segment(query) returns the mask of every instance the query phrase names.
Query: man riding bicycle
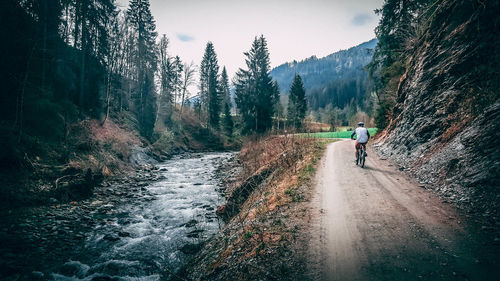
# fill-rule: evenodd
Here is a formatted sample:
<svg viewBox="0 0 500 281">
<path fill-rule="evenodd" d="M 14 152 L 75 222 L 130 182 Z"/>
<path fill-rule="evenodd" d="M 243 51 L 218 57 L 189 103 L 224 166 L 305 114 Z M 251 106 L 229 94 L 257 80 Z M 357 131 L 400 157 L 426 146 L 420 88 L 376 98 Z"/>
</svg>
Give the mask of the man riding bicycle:
<svg viewBox="0 0 500 281">
<path fill-rule="evenodd" d="M 355 161 L 357 164 L 358 160 L 358 154 L 357 152 L 363 145 L 365 152 L 366 150 L 366 144 L 368 141 L 370 137 L 370 135 L 367 129 L 363 127 L 365 126 L 364 125 L 363 121 L 358 123 L 358 128 L 355 129 L 351 135 L 351 139 L 355 140 L 354 139 L 354 136 L 357 135 L 357 137 L 355 145 Z M 367 156 L 366 152 L 365 153 L 365 157 Z"/>
</svg>

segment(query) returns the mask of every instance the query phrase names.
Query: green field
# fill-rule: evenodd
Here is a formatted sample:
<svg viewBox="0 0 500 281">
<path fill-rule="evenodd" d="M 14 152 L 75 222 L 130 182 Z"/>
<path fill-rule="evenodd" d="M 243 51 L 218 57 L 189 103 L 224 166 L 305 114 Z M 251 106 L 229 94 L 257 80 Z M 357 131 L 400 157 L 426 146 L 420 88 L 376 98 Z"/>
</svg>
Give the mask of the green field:
<svg viewBox="0 0 500 281">
<path fill-rule="evenodd" d="M 335 132 L 329 132 L 309 133 L 305 133 L 299 135 L 301 136 L 311 138 L 350 138 L 352 131 L 337 131 Z M 368 128 L 368 130 L 370 134 L 370 136 L 374 136 L 376 133 L 378 129 L 376 128 Z"/>
</svg>

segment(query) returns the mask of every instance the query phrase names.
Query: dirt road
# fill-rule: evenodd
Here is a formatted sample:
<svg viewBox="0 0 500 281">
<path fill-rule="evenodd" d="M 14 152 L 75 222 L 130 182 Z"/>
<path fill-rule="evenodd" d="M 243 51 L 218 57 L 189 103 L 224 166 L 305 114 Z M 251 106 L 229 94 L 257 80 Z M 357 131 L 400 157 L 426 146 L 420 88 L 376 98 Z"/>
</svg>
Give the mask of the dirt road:
<svg viewBox="0 0 500 281">
<path fill-rule="evenodd" d="M 387 161 L 379 158 L 369 149 L 365 169 L 357 167 L 354 162 L 353 141 L 339 141 L 329 145 L 317 174 L 315 198 L 312 203 L 318 214 L 313 224 L 312 235 L 309 248 L 312 256 L 311 271 L 317 274 L 311 279 L 328 280 L 493 280 L 499 276 L 494 264 L 498 257 L 493 250 L 486 245 L 479 234 L 474 234 L 466 219 L 452 206 L 407 177 Z"/>
</svg>

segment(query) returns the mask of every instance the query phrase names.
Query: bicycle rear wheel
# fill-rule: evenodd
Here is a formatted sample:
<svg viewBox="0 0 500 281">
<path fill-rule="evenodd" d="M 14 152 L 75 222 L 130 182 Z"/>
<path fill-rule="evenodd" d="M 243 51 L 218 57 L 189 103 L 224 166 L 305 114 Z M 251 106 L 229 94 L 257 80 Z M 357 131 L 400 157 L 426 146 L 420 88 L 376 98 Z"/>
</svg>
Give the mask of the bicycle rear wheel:
<svg viewBox="0 0 500 281">
<path fill-rule="evenodd" d="M 360 149 L 360 155 L 359 157 L 360 161 L 360 165 L 363 169 L 365 165 L 365 151 L 364 149 Z"/>
</svg>

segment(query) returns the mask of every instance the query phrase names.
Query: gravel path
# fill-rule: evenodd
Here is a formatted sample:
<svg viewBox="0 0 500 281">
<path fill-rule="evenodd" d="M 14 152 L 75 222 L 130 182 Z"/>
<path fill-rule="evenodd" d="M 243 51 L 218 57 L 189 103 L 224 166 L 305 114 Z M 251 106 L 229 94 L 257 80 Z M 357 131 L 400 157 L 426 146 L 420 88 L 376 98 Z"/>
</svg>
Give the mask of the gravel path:
<svg viewBox="0 0 500 281">
<path fill-rule="evenodd" d="M 313 203 L 313 212 L 317 213 L 312 229 L 312 236 L 310 240 L 311 270 L 317 273 L 315 279 L 324 280 L 494 280 L 499 276 L 498 258 L 500 253 L 498 244 L 481 234 L 480 228 L 474 227 L 467 218 L 448 203 L 407 177 L 386 160 L 378 158 L 375 153 L 369 150 L 365 169 L 354 165 L 354 143 L 350 141 L 339 141 L 329 145 L 321 163 L 316 180 L 316 194 Z"/>
</svg>

